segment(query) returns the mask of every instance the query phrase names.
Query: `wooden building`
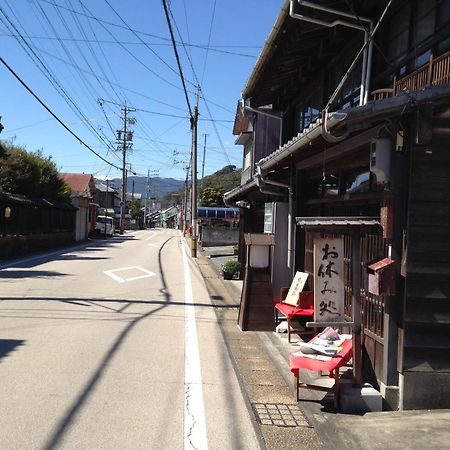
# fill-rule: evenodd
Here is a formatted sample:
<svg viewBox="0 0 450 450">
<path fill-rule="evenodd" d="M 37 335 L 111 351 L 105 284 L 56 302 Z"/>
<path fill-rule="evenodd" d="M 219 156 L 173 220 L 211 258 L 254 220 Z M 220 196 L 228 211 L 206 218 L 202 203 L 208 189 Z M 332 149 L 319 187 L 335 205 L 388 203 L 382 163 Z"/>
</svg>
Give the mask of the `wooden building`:
<svg viewBox="0 0 450 450">
<path fill-rule="evenodd" d="M 312 248 L 314 237 L 341 234 L 345 241 L 345 306 L 349 315 L 356 294 L 360 297 L 362 306 L 363 377 L 382 392 L 386 408 L 399 409 L 450 408 L 450 153 L 450 0 L 370 0 L 314 1 L 286 0 L 243 91 L 241 110 L 237 115 L 234 132 L 239 135 L 238 142 L 245 145 L 244 168 L 250 167 L 240 186 L 224 195 L 227 204 L 245 207 L 243 225 L 245 232 L 263 232 L 266 203 L 285 203 L 284 215 L 286 226 L 275 231 L 275 250 L 287 260 L 281 276 L 292 277 L 296 269 L 313 273 Z M 387 258 L 395 262 L 395 285 L 375 293 L 368 283 L 369 266 Z M 269 129 L 269 124 L 257 119 L 259 110 L 278 123 L 278 133 L 269 142 L 279 141 L 275 149 L 255 138 Z M 351 228 L 359 233 L 360 281 L 352 280 Z M 369 218 L 379 225 L 374 227 L 358 227 L 358 218 Z M 329 225 L 342 220 L 352 225 L 342 231 Z M 353 286 L 361 286 L 358 293 L 352 292 Z"/>
</svg>

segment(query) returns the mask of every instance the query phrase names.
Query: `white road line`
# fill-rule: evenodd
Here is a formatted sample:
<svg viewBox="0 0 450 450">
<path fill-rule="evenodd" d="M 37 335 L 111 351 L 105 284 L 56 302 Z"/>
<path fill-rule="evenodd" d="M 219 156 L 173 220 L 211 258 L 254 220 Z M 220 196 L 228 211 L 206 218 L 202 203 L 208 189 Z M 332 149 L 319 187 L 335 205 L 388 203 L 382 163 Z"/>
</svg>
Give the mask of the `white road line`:
<svg viewBox="0 0 450 450">
<path fill-rule="evenodd" d="M 156 235 L 156 233 L 149 236 L 149 237 L 145 239 L 147 241 L 155 237 Z"/>
<path fill-rule="evenodd" d="M 184 449 L 192 449 L 207 450 L 208 448 L 206 424 L 204 406 L 201 372 L 200 359 L 197 334 L 195 310 L 193 299 L 192 285 L 189 267 L 185 248 L 182 244 L 181 249 L 183 256 L 183 261 L 185 285 L 185 378 L 184 384 L 185 388 L 184 419 Z"/>
</svg>

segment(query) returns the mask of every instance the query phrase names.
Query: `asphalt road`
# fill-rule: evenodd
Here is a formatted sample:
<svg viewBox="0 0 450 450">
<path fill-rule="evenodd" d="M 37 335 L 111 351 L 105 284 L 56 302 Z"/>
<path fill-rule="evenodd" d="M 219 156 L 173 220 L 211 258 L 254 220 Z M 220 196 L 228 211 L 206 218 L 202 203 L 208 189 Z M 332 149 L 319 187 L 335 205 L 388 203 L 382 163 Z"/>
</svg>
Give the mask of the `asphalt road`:
<svg viewBox="0 0 450 450">
<path fill-rule="evenodd" d="M 200 275 L 179 232 L 174 230 L 153 229 L 129 233 L 106 240 L 92 241 L 68 250 L 16 261 L 0 267 L 0 449 L 180 449 L 184 448 L 217 449 L 259 449 L 260 444 L 217 323 L 216 312 Z"/>
</svg>

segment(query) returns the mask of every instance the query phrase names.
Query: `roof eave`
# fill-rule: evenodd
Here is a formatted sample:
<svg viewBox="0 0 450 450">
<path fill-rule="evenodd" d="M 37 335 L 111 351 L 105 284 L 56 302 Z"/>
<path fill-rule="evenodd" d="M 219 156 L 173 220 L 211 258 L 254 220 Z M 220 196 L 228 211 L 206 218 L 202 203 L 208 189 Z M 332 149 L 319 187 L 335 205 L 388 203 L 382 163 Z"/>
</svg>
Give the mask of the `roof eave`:
<svg viewBox="0 0 450 450">
<path fill-rule="evenodd" d="M 289 14 L 289 10 L 290 0 L 284 0 L 284 3 L 273 27 L 256 62 L 254 67 L 247 81 L 242 93 L 242 97 L 245 98 L 249 97 L 257 81 L 259 74 L 270 54 L 274 43 L 277 36 L 286 18 Z"/>
</svg>

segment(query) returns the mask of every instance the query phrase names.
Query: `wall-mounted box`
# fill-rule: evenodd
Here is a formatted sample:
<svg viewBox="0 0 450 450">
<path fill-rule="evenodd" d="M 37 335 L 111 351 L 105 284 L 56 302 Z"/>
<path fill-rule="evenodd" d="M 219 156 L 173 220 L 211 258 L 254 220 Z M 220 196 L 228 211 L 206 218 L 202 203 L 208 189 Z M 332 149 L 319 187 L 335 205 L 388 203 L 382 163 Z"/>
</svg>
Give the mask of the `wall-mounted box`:
<svg viewBox="0 0 450 450">
<path fill-rule="evenodd" d="M 389 258 L 384 258 L 367 266 L 368 278 L 368 292 L 377 295 L 385 294 L 390 295 L 395 295 L 395 261 Z"/>
</svg>

